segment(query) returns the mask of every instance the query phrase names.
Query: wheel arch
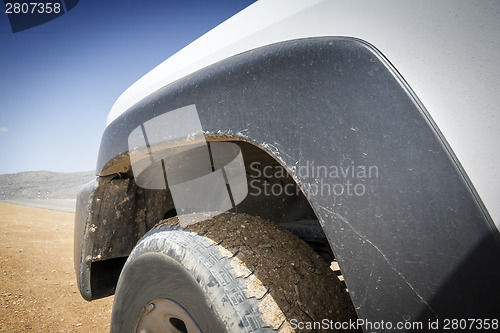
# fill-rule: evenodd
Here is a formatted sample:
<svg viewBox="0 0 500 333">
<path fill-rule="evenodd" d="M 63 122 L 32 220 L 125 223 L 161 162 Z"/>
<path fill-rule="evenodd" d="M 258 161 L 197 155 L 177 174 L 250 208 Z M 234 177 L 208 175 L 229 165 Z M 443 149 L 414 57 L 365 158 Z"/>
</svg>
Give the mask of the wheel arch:
<svg viewBox="0 0 500 333">
<path fill-rule="evenodd" d="M 491 269 L 500 257 L 498 233 L 472 186 L 445 141 L 419 101 L 388 61 L 373 47 L 366 42 L 349 38 L 314 38 L 280 43 L 247 52 L 215 64 L 168 85 L 139 102 L 110 124 L 103 135 L 97 167 L 100 178 L 118 182 L 120 177 L 130 173 L 128 157 L 127 137 L 134 128 L 160 114 L 195 103 L 207 140 L 232 140 L 249 142 L 270 156 L 288 171 L 306 196 L 338 259 L 360 317 L 370 320 L 400 321 L 408 317 L 412 320 L 475 314 L 484 315 L 491 313 L 500 290 L 494 283 L 500 271 Z M 348 172 L 346 177 L 320 177 L 299 174 L 300 167 L 310 169 L 312 165 L 339 168 L 378 167 L 375 177 L 362 177 Z M 349 180 L 360 182 L 366 190 L 362 195 L 311 195 L 306 189 L 317 184 L 335 185 Z M 453 291 L 464 290 L 471 282 L 483 289 L 460 298 Z M 156 213 L 160 218 L 173 207 L 164 206 Z M 473 267 L 474 274 L 467 273 L 466 267 Z"/>
</svg>

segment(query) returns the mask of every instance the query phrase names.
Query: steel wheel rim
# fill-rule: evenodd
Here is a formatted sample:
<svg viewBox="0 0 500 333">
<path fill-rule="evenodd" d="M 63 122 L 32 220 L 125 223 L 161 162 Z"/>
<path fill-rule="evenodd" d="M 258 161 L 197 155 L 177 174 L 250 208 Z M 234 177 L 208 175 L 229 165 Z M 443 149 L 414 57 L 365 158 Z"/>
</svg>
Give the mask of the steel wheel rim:
<svg viewBox="0 0 500 333">
<path fill-rule="evenodd" d="M 145 306 L 139 318 L 135 332 L 138 333 L 202 333 L 201 332 L 194 320 L 187 311 L 174 301 L 166 299 L 158 299 L 151 302 Z"/>
</svg>

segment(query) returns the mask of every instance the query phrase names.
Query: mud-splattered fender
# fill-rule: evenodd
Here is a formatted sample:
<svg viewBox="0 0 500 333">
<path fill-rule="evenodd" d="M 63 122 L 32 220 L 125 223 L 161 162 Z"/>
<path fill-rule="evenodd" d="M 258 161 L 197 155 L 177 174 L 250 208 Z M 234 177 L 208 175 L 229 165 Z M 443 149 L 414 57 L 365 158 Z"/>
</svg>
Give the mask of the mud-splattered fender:
<svg viewBox="0 0 500 333">
<path fill-rule="evenodd" d="M 500 245 L 497 231 L 475 191 L 444 139 L 417 98 L 389 62 L 372 46 L 362 41 L 348 38 L 315 38 L 279 43 L 243 53 L 210 66 L 164 87 L 136 104 L 110 124 L 103 135 L 97 166 L 99 175 L 105 176 L 129 171 L 127 138 L 131 131 L 146 121 L 166 112 L 195 104 L 207 140 L 242 140 L 256 145 L 274 157 L 294 178 L 306 195 L 322 226 L 339 263 L 360 318 L 375 322 L 426 321 L 437 318 L 492 318 L 498 314 Z M 349 185 L 359 184 L 357 193 L 346 193 Z M 326 168 L 327 173 L 321 173 L 317 167 Z M 366 174 L 371 166 L 372 174 Z"/>
</svg>

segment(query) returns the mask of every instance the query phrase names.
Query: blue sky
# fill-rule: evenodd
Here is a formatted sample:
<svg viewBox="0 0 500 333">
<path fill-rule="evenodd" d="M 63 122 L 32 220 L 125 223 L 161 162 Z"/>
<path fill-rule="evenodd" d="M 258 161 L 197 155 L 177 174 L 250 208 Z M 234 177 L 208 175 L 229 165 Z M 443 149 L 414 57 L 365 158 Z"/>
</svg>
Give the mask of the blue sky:
<svg viewBox="0 0 500 333">
<path fill-rule="evenodd" d="M 118 97 L 126 88 L 161 62 L 194 40 L 252 3 L 250 0 L 219 0 L 207 1 L 123 0 L 98 1 L 81 0 L 76 7 L 64 15 L 40 26 L 16 33 L 11 32 L 7 16 L 2 9 L 0 16 L 0 174 L 39 170 L 66 172 L 94 170 L 101 137 L 105 127 L 107 114 Z"/>
</svg>

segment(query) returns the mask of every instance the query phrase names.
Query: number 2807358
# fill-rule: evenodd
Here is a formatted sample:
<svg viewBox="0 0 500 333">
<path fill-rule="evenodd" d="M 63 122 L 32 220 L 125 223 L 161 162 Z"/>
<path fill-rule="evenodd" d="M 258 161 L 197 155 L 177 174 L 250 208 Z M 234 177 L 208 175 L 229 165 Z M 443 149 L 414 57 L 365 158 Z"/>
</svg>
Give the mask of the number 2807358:
<svg viewBox="0 0 500 333">
<path fill-rule="evenodd" d="M 8 14 L 57 14 L 61 13 L 62 8 L 61 7 L 61 3 L 55 2 L 56 3 L 44 2 L 31 2 L 29 3 L 25 2 L 21 3 L 15 2 L 6 2 L 5 5 L 5 13 Z"/>
</svg>

